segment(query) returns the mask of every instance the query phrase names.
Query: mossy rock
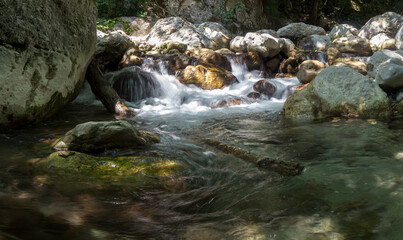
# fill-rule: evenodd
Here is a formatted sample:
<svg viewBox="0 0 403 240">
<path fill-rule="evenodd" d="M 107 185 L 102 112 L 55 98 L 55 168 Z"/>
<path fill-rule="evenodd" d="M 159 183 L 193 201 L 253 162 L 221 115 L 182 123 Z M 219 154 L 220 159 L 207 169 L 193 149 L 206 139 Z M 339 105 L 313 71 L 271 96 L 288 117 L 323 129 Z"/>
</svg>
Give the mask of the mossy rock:
<svg viewBox="0 0 403 240">
<path fill-rule="evenodd" d="M 160 52 L 164 54 L 169 53 L 173 54 L 178 53 L 184 53 L 187 49 L 187 45 L 182 43 L 176 42 L 167 42 L 162 44 L 161 44 L 158 49 Z"/>
<path fill-rule="evenodd" d="M 104 157 L 97 157 L 78 152 L 70 151 L 59 151 L 51 154 L 48 157 L 30 160 L 29 164 L 33 165 L 37 171 L 60 177 L 75 177 L 92 179 L 110 182 L 125 182 L 146 184 L 149 183 L 155 183 L 161 180 L 178 176 L 183 169 L 182 165 L 175 161 L 156 157 L 138 156 Z"/>
</svg>

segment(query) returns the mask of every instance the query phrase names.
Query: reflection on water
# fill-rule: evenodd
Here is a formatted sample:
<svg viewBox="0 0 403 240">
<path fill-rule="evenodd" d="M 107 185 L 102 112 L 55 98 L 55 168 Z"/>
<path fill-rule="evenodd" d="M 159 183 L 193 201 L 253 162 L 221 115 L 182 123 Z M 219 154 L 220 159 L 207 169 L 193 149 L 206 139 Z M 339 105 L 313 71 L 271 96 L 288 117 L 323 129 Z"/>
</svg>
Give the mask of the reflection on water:
<svg viewBox="0 0 403 240">
<path fill-rule="evenodd" d="M 38 126 L 23 130 L 16 130 L 0 135 L 0 239 L 302 239 L 401 239 L 400 229 L 403 224 L 403 158 L 403 118 L 398 118 L 388 123 L 383 122 L 342 119 L 315 123 L 294 123 L 285 121 L 275 113 L 265 112 L 255 113 L 227 110 L 210 114 L 176 117 L 167 115 L 162 118 L 144 115 L 134 118 L 141 128 L 154 131 L 161 135 L 161 142 L 143 153 L 173 158 L 185 164 L 188 169 L 180 182 L 168 182 L 160 188 L 127 184 L 65 178 L 37 173 L 24 164 L 28 159 L 46 156 L 49 152 L 48 143 L 78 123 L 90 120 L 111 120 L 110 116 L 96 107 L 70 106 L 54 120 Z M 296 177 L 284 177 L 272 172 L 257 169 L 254 165 L 201 143 L 202 137 L 212 137 L 227 144 L 270 157 L 290 161 L 297 161 L 305 166 L 304 174 Z"/>
</svg>

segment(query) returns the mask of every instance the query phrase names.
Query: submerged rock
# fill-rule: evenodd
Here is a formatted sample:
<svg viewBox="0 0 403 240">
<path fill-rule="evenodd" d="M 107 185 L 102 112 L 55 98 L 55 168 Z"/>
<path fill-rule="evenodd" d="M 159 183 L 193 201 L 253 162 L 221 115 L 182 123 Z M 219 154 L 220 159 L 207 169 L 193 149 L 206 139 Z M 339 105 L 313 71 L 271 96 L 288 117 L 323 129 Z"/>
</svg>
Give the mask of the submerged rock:
<svg viewBox="0 0 403 240">
<path fill-rule="evenodd" d="M 303 62 L 302 63 L 299 67 L 299 69 L 297 75 L 298 80 L 303 84 L 305 84 L 311 82 L 326 66 L 325 64 L 317 60 L 307 60 Z"/>
<path fill-rule="evenodd" d="M 335 116 L 355 117 L 364 118 L 386 118 L 390 116 L 391 111 L 389 101 L 386 93 L 381 90 L 377 84 L 367 77 L 362 75 L 350 68 L 344 67 L 329 66 L 325 69 L 305 88 L 296 92 L 287 99 L 284 105 L 285 118 L 294 119 L 317 119 Z"/>
<path fill-rule="evenodd" d="M 368 21 L 366 23 L 360 30 L 358 36 L 363 38 L 370 39 L 376 35 L 381 33 L 385 33 L 388 37 L 393 38 L 396 34 L 403 21 L 403 16 L 394 12 L 386 12 L 382 14 L 374 17 L 373 17 Z"/>
<path fill-rule="evenodd" d="M 62 137 L 53 143 L 53 147 L 57 150 L 65 150 L 78 151 L 87 153 L 94 152 L 101 152 L 108 149 L 127 148 L 136 148 L 160 142 L 159 141 L 159 137 L 152 133 L 137 130 L 133 125 L 126 121 L 121 121 L 88 122 L 79 124 L 73 129 L 68 132 Z"/>
<path fill-rule="evenodd" d="M 268 80 L 260 80 L 254 84 L 252 89 L 261 94 L 263 94 L 269 97 L 273 96 L 277 89 L 275 85 L 271 82 Z M 260 95 L 259 96 L 260 98 Z"/>
<path fill-rule="evenodd" d="M 1 1 L 0 8 L 0 128 L 6 128 L 20 126 L 41 121 L 52 116 L 77 96 L 83 83 L 87 67 L 95 50 L 96 36 L 96 19 L 97 11 L 95 1 L 91 0 L 61 0 L 55 1 L 51 0 L 35 1 L 15 0 L 13 1 Z"/>
<path fill-rule="evenodd" d="M 187 66 L 181 73 L 178 77 L 178 80 L 182 83 L 186 85 L 192 84 L 206 90 L 221 89 L 234 83 L 238 82 L 235 76 L 230 72 L 220 67 L 206 64 L 200 64 L 196 66 Z"/>
<path fill-rule="evenodd" d="M 51 154 L 45 158 L 31 160 L 28 162 L 40 171 L 44 171 L 49 174 L 61 177 L 66 176 L 85 178 L 110 182 L 120 182 L 120 181 L 143 184 L 159 182 L 159 180 L 174 176 L 183 168 L 178 162 L 170 160 L 155 157 L 137 156 L 107 157 L 97 157 L 78 152 L 68 151 L 59 151 Z"/>
</svg>

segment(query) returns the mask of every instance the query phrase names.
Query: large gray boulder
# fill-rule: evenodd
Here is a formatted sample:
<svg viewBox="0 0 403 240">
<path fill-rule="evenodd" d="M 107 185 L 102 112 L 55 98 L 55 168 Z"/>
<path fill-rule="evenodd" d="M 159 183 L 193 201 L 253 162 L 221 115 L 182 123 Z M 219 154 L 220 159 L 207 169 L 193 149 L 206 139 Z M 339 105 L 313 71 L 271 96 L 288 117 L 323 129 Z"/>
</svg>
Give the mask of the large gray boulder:
<svg viewBox="0 0 403 240">
<path fill-rule="evenodd" d="M 97 11 L 95 1 L 91 0 L 61 0 L 57 1 L 49 0 L 0 0 L 0 59 L 0 127 L 12 127 L 40 121 L 49 117 L 56 113 L 70 101 L 76 97 L 82 85 L 87 66 L 95 50 L 96 36 L 96 19 Z"/>
<path fill-rule="evenodd" d="M 228 48 L 230 47 L 231 34 L 225 27 L 218 23 L 214 22 L 206 22 L 195 26 L 199 31 L 200 32 L 206 36 L 210 41 L 210 46 L 205 46 L 211 49 L 215 49 Z"/>
<path fill-rule="evenodd" d="M 146 40 L 148 44 L 158 47 L 162 44 L 166 42 L 177 42 L 182 43 L 187 45 L 189 49 L 205 47 L 210 45 L 210 40 L 204 35 L 199 32 L 193 24 L 181 18 L 177 17 L 169 17 L 158 20 L 152 28 Z"/>
<path fill-rule="evenodd" d="M 235 52 L 246 52 L 247 50 L 247 45 L 244 40 L 244 36 L 237 36 L 231 40 L 230 43 L 230 49 Z"/>
<path fill-rule="evenodd" d="M 73 129 L 68 132 L 62 137 L 54 142 L 53 147 L 57 150 L 70 150 L 88 153 L 89 152 L 99 152 L 110 149 L 123 148 L 135 148 L 159 142 L 159 138 L 154 134 L 137 130 L 133 125 L 126 121 L 118 121 L 90 122 L 79 124 Z"/>
<path fill-rule="evenodd" d="M 370 19 L 360 30 L 358 36 L 364 38 L 370 39 L 376 35 L 381 33 L 385 33 L 388 37 L 393 38 L 394 38 L 401 25 L 403 21 L 403 16 L 394 12 L 385 12 L 384 14 L 376 16 Z"/>
<path fill-rule="evenodd" d="M 369 42 L 366 38 L 362 38 L 354 36 L 349 36 L 351 37 L 344 37 L 335 39 L 331 44 L 331 46 L 336 48 L 342 53 L 350 53 L 355 54 L 359 56 L 368 56 L 372 55 L 372 50 L 371 46 Z"/>
<path fill-rule="evenodd" d="M 367 71 L 369 76 L 373 78 L 375 78 L 379 70 L 379 66 L 388 61 L 396 63 L 400 65 L 403 61 L 403 51 L 399 50 L 400 51 L 385 50 L 387 49 L 378 51 L 368 60 L 367 65 Z"/>
<path fill-rule="evenodd" d="M 293 40 L 298 40 L 308 36 L 316 34 L 319 35 L 325 35 L 326 31 L 322 28 L 317 26 L 307 24 L 300 22 L 296 23 L 292 23 L 284 27 L 280 28 L 277 32 L 277 34 L 281 37 L 285 38 L 289 38 Z"/>
<path fill-rule="evenodd" d="M 285 117 L 292 119 L 317 119 L 338 116 L 366 118 L 385 118 L 389 117 L 391 112 L 389 100 L 385 92 L 375 83 L 369 78 L 347 67 L 341 67 L 329 66 L 317 75 L 315 79 L 305 88 L 296 92 L 286 100 L 284 105 Z"/>
<path fill-rule="evenodd" d="M 259 53 L 262 57 L 272 57 L 276 55 L 281 52 L 282 49 L 284 44 L 284 40 L 283 39 L 274 37 L 269 34 L 263 34 L 251 32 L 246 34 L 243 40 L 247 47 L 247 51 L 250 52 L 255 52 Z"/>
<path fill-rule="evenodd" d="M 384 91 L 389 92 L 393 92 L 397 91 L 402 88 L 403 88 L 403 61 L 394 61 L 390 59 L 378 66 L 378 69 L 377 74 L 375 78 L 376 82 Z"/>
<path fill-rule="evenodd" d="M 339 24 L 341 25 L 334 26 L 330 32 L 329 35 L 329 37 L 333 40 L 337 38 L 353 36 L 357 36 L 359 32 L 356 28 L 348 24 Z"/>
<path fill-rule="evenodd" d="M 395 38 L 396 48 L 396 49 L 401 50 L 403 50 L 403 23 L 402 25 L 396 34 Z"/>
</svg>

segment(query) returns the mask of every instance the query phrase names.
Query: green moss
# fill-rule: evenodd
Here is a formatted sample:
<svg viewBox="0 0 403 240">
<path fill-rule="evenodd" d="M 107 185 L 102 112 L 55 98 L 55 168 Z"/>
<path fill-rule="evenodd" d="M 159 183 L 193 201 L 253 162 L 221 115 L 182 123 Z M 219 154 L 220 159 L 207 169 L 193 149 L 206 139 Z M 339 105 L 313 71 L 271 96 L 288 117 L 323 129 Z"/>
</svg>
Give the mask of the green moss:
<svg viewBox="0 0 403 240">
<path fill-rule="evenodd" d="M 78 152 L 66 151 L 60 151 L 50 154 L 48 157 L 40 159 L 34 159 L 29 162 L 38 170 L 46 172 L 51 175 L 62 176 L 72 176 L 92 178 L 100 180 L 116 181 L 147 182 L 154 181 L 159 179 L 173 176 L 181 171 L 183 168 L 180 164 L 174 161 L 155 157 L 137 156 L 109 157 L 96 157 Z"/>
</svg>

